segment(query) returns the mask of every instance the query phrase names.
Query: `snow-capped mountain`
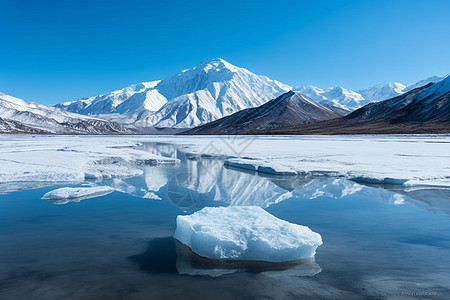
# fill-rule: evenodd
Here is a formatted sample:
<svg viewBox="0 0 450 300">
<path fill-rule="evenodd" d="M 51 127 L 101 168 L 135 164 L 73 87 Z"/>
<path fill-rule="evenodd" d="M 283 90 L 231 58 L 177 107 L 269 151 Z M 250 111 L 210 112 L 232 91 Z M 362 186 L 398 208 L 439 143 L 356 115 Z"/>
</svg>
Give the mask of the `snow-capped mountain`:
<svg viewBox="0 0 450 300">
<path fill-rule="evenodd" d="M 433 83 L 443 80 L 445 77 L 434 76 L 408 85 L 400 83 L 394 82 L 379 84 L 363 90 L 354 91 L 338 86 L 323 89 L 313 86 L 297 87 L 293 89 L 307 96 L 320 103 L 331 105 L 352 111 L 372 102 L 382 101 L 405 93 L 415 88 L 423 86 L 429 83 Z"/>
<path fill-rule="evenodd" d="M 246 109 L 235 113 L 231 115 L 187 131 L 186 134 L 250 134 L 273 129 L 317 122 L 337 118 L 342 116 L 330 108 L 311 99 L 300 93 L 296 92 L 290 91 L 258 107 Z"/>
<path fill-rule="evenodd" d="M 313 86 L 302 87 L 294 88 L 294 90 L 305 95 L 314 100 L 320 103 L 338 107 L 350 111 L 356 108 L 364 105 L 366 101 L 362 95 L 358 93 L 344 88 L 339 86 L 323 89 Z"/>
<path fill-rule="evenodd" d="M 162 80 L 140 83 L 109 93 L 93 97 L 81 99 L 56 105 L 68 111 L 85 115 L 97 115 L 101 118 L 139 129 L 146 132 L 152 128 L 171 128 L 179 130 L 196 127 L 232 114 L 243 109 L 257 107 L 292 89 L 290 86 L 264 76 L 256 75 L 246 69 L 235 66 L 220 58 L 204 60 L 198 65 Z M 340 114 L 353 111 L 371 102 L 380 101 L 394 97 L 431 82 L 436 82 L 444 78 L 435 76 L 409 85 L 394 82 L 377 85 L 364 90 L 354 91 L 339 86 L 323 89 L 313 86 L 293 88 L 295 90 L 320 103 L 333 109 L 341 108 Z"/>
<path fill-rule="evenodd" d="M 367 103 L 385 100 L 399 95 L 403 93 L 406 88 L 406 85 L 400 83 L 394 82 L 379 84 L 373 87 L 363 90 L 358 91 L 357 93 L 361 94 Z"/>
<path fill-rule="evenodd" d="M 146 109 L 152 111 L 156 111 L 168 101 L 156 92 L 153 88 L 161 81 L 151 81 L 132 85 L 128 87 L 102 95 L 77 100 L 56 105 L 56 107 L 63 108 L 71 112 L 87 115 L 95 115 L 116 113 L 123 114 L 137 111 L 141 109 Z"/>
<path fill-rule="evenodd" d="M 362 108 L 355 111 L 344 118 L 351 120 L 383 119 L 387 119 L 392 123 L 415 122 L 422 122 L 440 120 L 450 121 L 450 75 L 446 78 L 436 83 L 430 83 L 426 85 L 412 90 L 404 94 L 381 102 L 369 104 Z"/>
<path fill-rule="evenodd" d="M 93 115 L 115 114 L 103 117 L 113 118 L 143 128 L 147 127 L 168 128 L 191 128 L 215 120 L 246 108 L 256 107 L 290 90 L 291 87 L 264 76 L 256 75 L 246 69 L 235 66 L 220 58 L 203 60 L 198 66 L 168 77 L 161 81 L 146 82 L 107 94 L 60 104 L 56 106 L 72 112 Z M 118 118 L 117 114 L 127 114 L 127 118 Z"/>
<path fill-rule="evenodd" d="M 450 75 L 446 75 L 448 76 L 439 77 L 441 76 L 433 76 L 408 85 L 406 87 L 403 91 L 404 93 L 416 88 L 424 86 L 430 83 L 435 83 L 443 80 L 444 79 Z"/>
<path fill-rule="evenodd" d="M 131 133 L 131 131 L 116 123 L 68 112 L 62 109 L 48 106 L 28 101 L 4 94 L 0 92 L 0 132 L 7 133 L 46 133 L 69 134 L 106 134 Z"/>
<path fill-rule="evenodd" d="M 423 134 L 437 133 L 448 134 L 450 131 L 450 75 L 444 79 L 438 82 L 419 87 L 397 96 L 383 101 L 370 103 L 343 117 L 319 122 L 311 124 L 304 124 L 270 130 L 263 132 L 267 134 L 408 134 L 412 133 Z"/>
</svg>

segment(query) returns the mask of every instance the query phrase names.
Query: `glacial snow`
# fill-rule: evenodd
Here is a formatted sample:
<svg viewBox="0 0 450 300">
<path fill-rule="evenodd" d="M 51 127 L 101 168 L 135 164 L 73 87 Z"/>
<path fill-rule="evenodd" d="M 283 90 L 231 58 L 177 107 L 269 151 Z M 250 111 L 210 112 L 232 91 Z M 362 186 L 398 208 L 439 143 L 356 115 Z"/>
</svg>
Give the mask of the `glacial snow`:
<svg viewBox="0 0 450 300">
<path fill-rule="evenodd" d="M 308 227 L 290 223 L 275 217 L 259 207 L 248 206 L 232 207 L 207 207 L 191 215 L 177 217 L 177 228 L 173 237 L 188 246 L 198 255 L 212 259 L 227 260 L 249 260 L 275 262 L 283 262 L 313 257 L 318 246 L 323 243 L 320 234 L 311 231 Z"/>
</svg>

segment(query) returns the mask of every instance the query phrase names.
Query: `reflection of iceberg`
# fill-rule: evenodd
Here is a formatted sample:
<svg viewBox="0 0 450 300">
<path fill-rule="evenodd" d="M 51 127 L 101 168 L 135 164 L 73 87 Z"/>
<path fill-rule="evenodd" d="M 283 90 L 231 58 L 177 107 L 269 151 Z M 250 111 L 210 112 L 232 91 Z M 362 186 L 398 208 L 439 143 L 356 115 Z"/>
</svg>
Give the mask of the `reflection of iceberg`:
<svg viewBox="0 0 450 300">
<path fill-rule="evenodd" d="M 176 254 L 174 241 L 172 237 L 162 237 L 160 238 L 156 238 L 149 241 L 147 248 L 144 252 L 134 255 L 128 257 L 131 261 L 137 264 L 141 270 L 151 273 L 169 273 L 176 274 L 177 272 L 175 264 L 176 262 Z"/>
<path fill-rule="evenodd" d="M 193 275 L 202 275 L 214 277 L 218 277 L 224 275 L 233 273 L 246 271 L 253 272 L 262 273 L 269 276 L 313 276 L 321 272 L 320 266 L 315 262 L 314 258 L 305 259 L 281 263 L 275 263 L 251 261 L 233 261 L 213 260 L 202 257 L 192 252 L 190 248 L 175 240 L 176 250 L 177 255 L 176 266 L 179 274 Z"/>
</svg>

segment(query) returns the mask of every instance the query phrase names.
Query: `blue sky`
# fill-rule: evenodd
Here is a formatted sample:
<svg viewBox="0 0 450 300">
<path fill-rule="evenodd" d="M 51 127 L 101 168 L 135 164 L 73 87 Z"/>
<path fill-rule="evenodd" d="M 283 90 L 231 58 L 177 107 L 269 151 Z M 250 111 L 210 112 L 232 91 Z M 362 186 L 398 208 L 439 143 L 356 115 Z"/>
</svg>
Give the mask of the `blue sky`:
<svg viewBox="0 0 450 300">
<path fill-rule="evenodd" d="M 104 93 L 135 83 L 160 79 L 195 65 L 205 58 L 221 57 L 234 64 L 292 85 L 316 85 L 320 87 L 339 85 L 352 89 L 361 89 L 381 82 L 394 81 L 408 83 L 433 75 L 444 75 L 450 73 L 450 1 L 429 0 L 319 1 L 286 1 L 282 0 L 236 1 L 134 1 L 98 1 L 90 0 L 38 1 L 0 0 L 0 91 L 18 97 L 46 104 L 51 104 Z"/>
</svg>

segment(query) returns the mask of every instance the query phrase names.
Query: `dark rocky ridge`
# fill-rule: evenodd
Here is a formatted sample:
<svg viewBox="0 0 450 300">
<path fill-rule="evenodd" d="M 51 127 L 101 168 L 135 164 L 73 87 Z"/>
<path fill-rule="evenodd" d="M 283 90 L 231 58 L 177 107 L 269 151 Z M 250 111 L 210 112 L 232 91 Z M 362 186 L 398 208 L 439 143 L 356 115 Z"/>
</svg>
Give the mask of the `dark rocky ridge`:
<svg viewBox="0 0 450 300">
<path fill-rule="evenodd" d="M 184 132 L 183 134 L 250 134 L 268 130 L 273 130 L 301 124 L 307 124 L 330 119 L 339 118 L 341 115 L 329 107 L 322 105 L 307 97 L 297 92 L 290 91 L 258 107 L 246 109 L 235 113 L 231 115 Z"/>
<path fill-rule="evenodd" d="M 276 128 L 258 128 L 252 131 L 239 130 L 237 126 L 231 127 L 234 129 L 225 131 L 216 126 L 212 127 L 212 122 L 185 133 L 190 134 L 434 134 L 450 133 L 450 76 L 441 81 L 414 89 L 402 95 L 380 102 L 371 103 L 345 116 L 316 122 L 305 122 L 294 125 L 280 126 Z M 279 115 L 278 124 L 284 125 L 283 115 Z"/>
</svg>

